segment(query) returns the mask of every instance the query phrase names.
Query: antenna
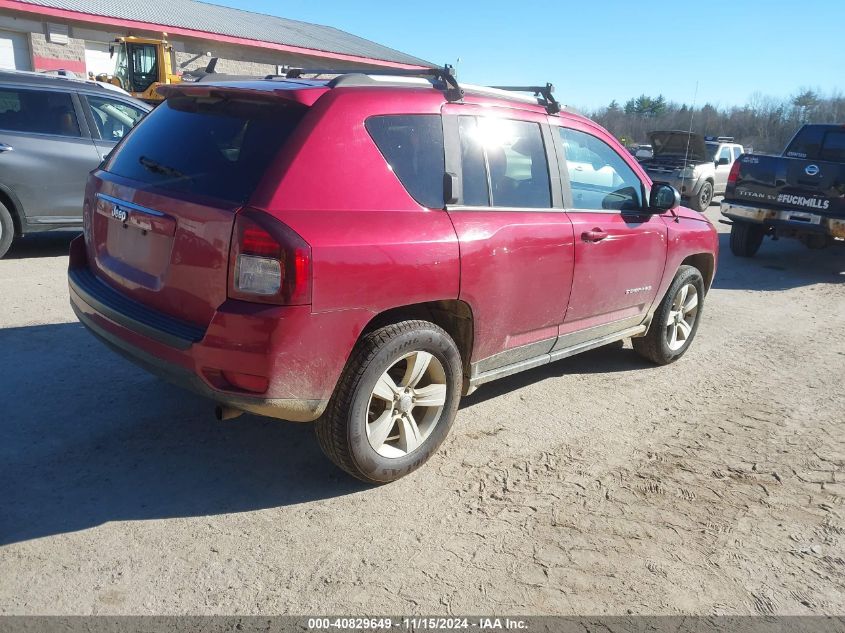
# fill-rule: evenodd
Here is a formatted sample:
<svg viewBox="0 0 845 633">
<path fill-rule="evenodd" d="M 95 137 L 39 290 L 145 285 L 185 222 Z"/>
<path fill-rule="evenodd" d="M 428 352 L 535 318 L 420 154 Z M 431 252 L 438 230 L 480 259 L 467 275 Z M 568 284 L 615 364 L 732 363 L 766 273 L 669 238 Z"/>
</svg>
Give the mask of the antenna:
<svg viewBox="0 0 845 633">
<path fill-rule="evenodd" d="M 687 134 L 687 148 L 684 154 L 684 169 L 686 169 L 687 164 L 687 160 L 689 157 L 689 146 L 690 138 L 692 135 L 692 122 L 695 117 L 695 103 L 698 99 L 698 83 L 696 80 L 695 85 L 695 93 L 692 97 L 692 106 L 690 109 L 690 128 Z"/>
</svg>

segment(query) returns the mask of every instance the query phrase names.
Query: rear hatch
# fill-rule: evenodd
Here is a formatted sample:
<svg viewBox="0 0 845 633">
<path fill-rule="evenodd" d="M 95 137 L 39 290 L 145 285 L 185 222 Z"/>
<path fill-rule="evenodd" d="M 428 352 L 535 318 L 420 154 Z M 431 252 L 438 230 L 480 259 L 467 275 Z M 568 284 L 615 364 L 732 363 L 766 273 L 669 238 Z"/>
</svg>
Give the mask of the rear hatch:
<svg viewBox="0 0 845 633">
<path fill-rule="evenodd" d="M 206 326 L 217 308 L 226 300 L 229 252 L 235 214 L 248 201 L 270 163 L 277 156 L 307 109 L 305 105 L 281 98 L 230 89 L 193 94 L 174 91 L 165 102 L 148 115 L 112 153 L 100 170 L 93 172 L 86 195 L 86 244 L 91 266 L 98 278 L 120 293 L 156 311 L 199 326 Z"/>
<path fill-rule="evenodd" d="M 845 217 L 845 128 L 838 126 L 805 126 L 787 147 L 783 157 L 759 155 L 744 155 L 739 159 L 735 181 L 729 184 L 724 199 L 740 202 L 753 202 L 758 205 L 803 210 L 819 215 Z"/>
</svg>

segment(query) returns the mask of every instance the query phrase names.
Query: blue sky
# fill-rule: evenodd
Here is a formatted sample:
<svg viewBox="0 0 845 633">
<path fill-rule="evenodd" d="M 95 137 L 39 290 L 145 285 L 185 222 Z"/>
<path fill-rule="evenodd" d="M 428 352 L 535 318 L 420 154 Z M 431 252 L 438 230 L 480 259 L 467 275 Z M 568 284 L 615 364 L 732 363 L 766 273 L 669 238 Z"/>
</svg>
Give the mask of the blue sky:
<svg viewBox="0 0 845 633">
<path fill-rule="evenodd" d="M 210 0 L 218 4 L 333 26 L 430 61 L 455 64 L 463 82 L 485 84 L 554 82 L 559 101 L 576 107 L 591 108 L 636 96 L 664 94 L 669 100 L 692 103 L 698 81 L 697 102 L 725 106 L 745 104 L 753 93 L 786 98 L 801 88 L 845 92 L 845 0 L 711 0 L 658 2 L 654 0 L 629 1 L 617 0 L 540 2 L 535 0 L 470 2 L 434 0 L 420 2 L 325 0 Z"/>
</svg>

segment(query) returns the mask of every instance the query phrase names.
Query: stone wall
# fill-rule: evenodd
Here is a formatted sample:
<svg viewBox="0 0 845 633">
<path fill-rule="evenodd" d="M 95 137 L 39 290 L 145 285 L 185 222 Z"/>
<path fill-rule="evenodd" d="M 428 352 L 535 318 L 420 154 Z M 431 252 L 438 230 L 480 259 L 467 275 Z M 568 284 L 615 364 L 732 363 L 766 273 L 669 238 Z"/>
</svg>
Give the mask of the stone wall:
<svg viewBox="0 0 845 633">
<path fill-rule="evenodd" d="M 78 74 L 85 74 L 85 49 L 84 40 L 69 37 L 67 45 L 50 42 L 44 32 L 30 32 L 30 48 L 32 56 L 33 67 L 35 71 L 63 69 L 72 71 Z"/>
</svg>

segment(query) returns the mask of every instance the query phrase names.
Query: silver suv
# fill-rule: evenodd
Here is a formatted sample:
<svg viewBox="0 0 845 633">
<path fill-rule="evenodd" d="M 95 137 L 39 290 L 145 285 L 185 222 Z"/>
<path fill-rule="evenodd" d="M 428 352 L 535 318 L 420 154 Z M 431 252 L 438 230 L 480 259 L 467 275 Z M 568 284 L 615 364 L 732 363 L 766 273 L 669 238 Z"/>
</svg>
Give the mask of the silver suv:
<svg viewBox="0 0 845 633">
<path fill-rule="evenodd" d="M 655 131 L 650 134 L 653 150 L 653 157 L 640 162 L 654 181 L 667 182 L 677 189 L 688 202 L 690 207 L 701 212 L 707 209 L 715 195 L 723 195 L 726 188 L 728 175 L 735 160 L 744 152 L 744 148 L 729 137 L 703 137 L 699 134 L 682 131 Z"/>
<path fill-rule="evenodd" d="M 27 72 L 0 71 L 0 257 L 6 254 L 14 238 L 36 231 L 82 226 L 82 201 L 88 173 L 99 165 L 107 153 L 150 110 L 150 106 L 129 96 L 100 86 L 96 82 Z"/>
</svg>

